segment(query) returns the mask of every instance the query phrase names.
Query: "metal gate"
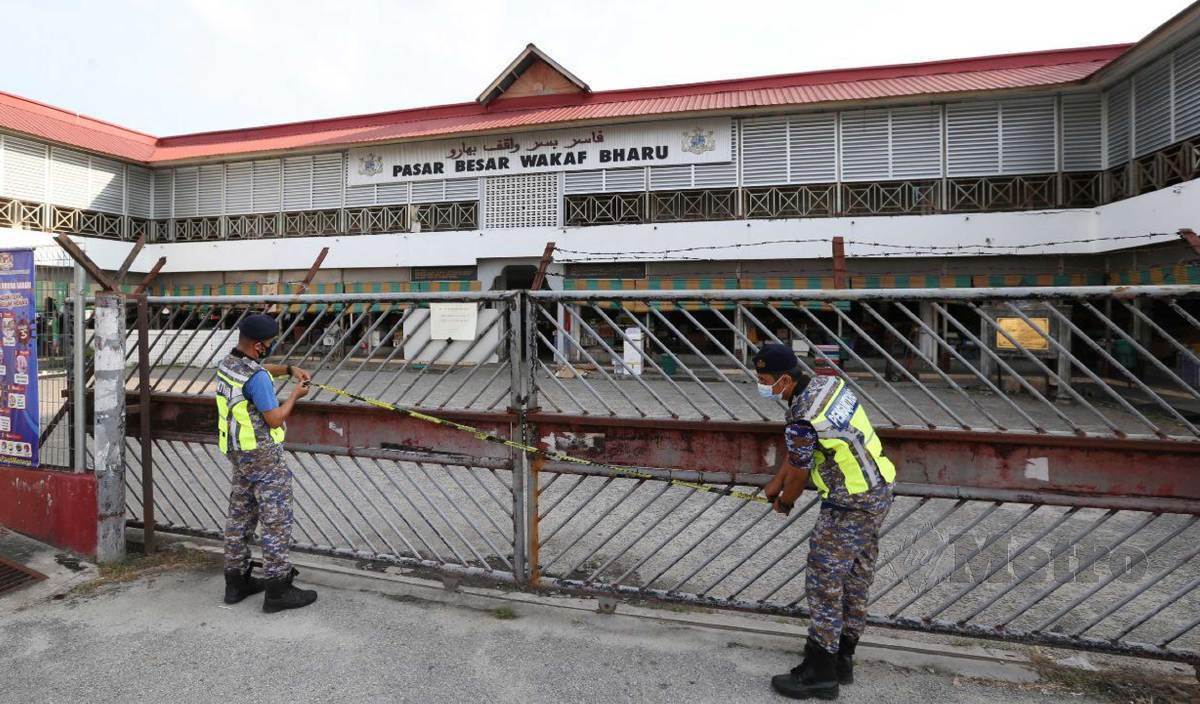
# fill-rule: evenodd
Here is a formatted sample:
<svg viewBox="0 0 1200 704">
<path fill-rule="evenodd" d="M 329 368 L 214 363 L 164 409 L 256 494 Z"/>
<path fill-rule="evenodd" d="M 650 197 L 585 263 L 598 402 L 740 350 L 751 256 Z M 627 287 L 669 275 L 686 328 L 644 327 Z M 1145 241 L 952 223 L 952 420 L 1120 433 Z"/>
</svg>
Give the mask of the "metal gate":
<svg viewBox="0 0 1200 704">
<path fill-rule="evenodd" d="M 282 321 L 276 360 L 306 367 L 323 383 L 579 457 L 640 469 L 640 478 L 614 477 L 602 468 L 552 461 L 482 442 L 474 435 L 315 392 L 289 422 L 289 463 L 296 476 L 296 549 L 480 575 L 516 583 L 804 617 L 805 546 L 818 505 L 810 492 L 787 518 L 761 505 L 671 484 L 673 478 L 758 489 L 782 462 L 779 404 L 757 397 L 747 359 L 766 340 L 793 345 L 811 374 L 839 374 L 860 395 L 899 469 L 898 498 L 884 527 L 869 620 L 876 625 L 1028 642 L 1200 663 L 1200 398 L 1200 291 L 1196 287 L 1078 288 L 857 291 L 655 291 L 191 297 L 150 297 L 147 322 L 151 473 L 157 529 L 218 536 L 223 524 L 228 469 L 214 447 L 213 367 L 232 343 L 237 320 L 252 311 L 268 311 Z M 473 339 L 439 340 L 430 308 L 439 303 L 473 303 L 478 315 Z M 142 517 L 142 444 L 132 423 L 127 444 L 128 512 Z M 128 369 L 129 403 L 138 403 L 139 369 Z"/>
</svg>

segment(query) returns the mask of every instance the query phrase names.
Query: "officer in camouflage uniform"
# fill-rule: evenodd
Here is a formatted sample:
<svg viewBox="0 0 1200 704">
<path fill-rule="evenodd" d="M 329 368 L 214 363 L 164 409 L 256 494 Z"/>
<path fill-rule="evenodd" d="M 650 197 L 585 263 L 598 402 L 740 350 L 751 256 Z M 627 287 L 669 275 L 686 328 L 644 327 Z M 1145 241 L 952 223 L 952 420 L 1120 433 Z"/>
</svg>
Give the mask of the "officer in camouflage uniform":
<svg viewBox="0 0 1200 704">
<path fill-rule="evenodd" d="M 225 533 L 225 602 L 231 605 L 266 589 L 263 611 L 270 612 L 303 607 L 316 601 L 316 591 L 296 589 L 291 582 L 297 573 L 289 562 L 292 521 L 292 474 L 285 462 L 282 444 L 285 436 L 285 422 L 295 408 L 296 402 L 307 394 L 310 375 L 298 367 L 262 363 L 279 331 L 276 320 L 267 315 L 253 314 L 241 321 L 238 345 L 219 365 L 217 376 L 218 436 L 220 449 L 230 459 L 231 473 L 230 505 Z M 260 525 L 265 580 L 252 577 L 249 543 L 253 540 L 256 523 Z M 274 377 L 285 373 L 300 382 L 281 406 L 275 395 Z"/>
<path fill-rule="evenodd" d="M 811 477 L 823 501 L 810 539 L 805 588 L 812 619 L 803 662 L 788 673 L 774 677 L 771 684 L 776 691 L 791 698 L 837 699 L 839 684 L 853 683 L 853 653 L 865 627 L 866 609 L 878 551 L 879 530 L 893 501 L 894 465 L 882 454 L 882 446 L 857 397 L 838 376 L 820 376 L 809 381 L 793 352 L 786 345 L 764 344 L 754 358 L 761 396 L 788 401 L 785 432 L 788 460 L 763 491 L 778 512 L 788 514 Z"/>
</svg>

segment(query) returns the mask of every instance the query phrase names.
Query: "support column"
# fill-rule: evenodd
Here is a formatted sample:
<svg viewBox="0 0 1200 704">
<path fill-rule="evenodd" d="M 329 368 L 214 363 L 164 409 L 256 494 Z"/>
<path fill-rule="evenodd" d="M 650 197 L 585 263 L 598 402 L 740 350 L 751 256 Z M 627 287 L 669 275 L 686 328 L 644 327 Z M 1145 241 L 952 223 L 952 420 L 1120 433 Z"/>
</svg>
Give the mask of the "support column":
<svg viewBox="0 0 1200 704">
<path fill-rule="evenodd" d="M 121 293 L 98 292 L 95 299 L 94 352 L 94 472 L 96 477 L 98 514 L 97 541 L 97 561 L 110 562 L 122 559 L 126 553 L 125 532 L 125 351 L 126 341 L 124 297 Z"/>
<path fill-rule="evenodd" d="M 993 377 L 995 372 L 996 366 L 992 358 L 988 355 L 987 350 L 992 347 L 995 334 L 990 327 L 986 320 L 981 317 L 979 337 L 984 346 L 979 353 L 979 370 L 982 376 L 990 380 L 994 381 Z"/>
<path fill-rule="evenodd" d="M 921 328 L 918 339 L 919 341 L 918 348 L 927 359 L 936 359 L 938 354 L 938 345 L 932 334 Z M 919 314 L 922 321 L 928 326 L 929 330 L 937 331 L 940 327 L 934 307 L 931 303 L 923 301 L 919 303 Z"/>
<path fill-rule="evenodd" d="M 1056 373 L 1062 382 L 1056 387 L 1054 400 L 1059 403 L 1070 403 L 1072 398 L 1068 391 L 1071 383 L 1071 377 L 1073 370 L 1073 366 L 1067 355 L 1059 353 L 1057 357 Z M 1057 325 L 1058 333 L 1057 341 L 1067 350 L 1071 350 L 1072 344 L 1072 331 L 1066 324 Z M 1071 317 L 1071 305 L 1065 305 L 1060 311 L 1069 321 Z"/>
</svg>

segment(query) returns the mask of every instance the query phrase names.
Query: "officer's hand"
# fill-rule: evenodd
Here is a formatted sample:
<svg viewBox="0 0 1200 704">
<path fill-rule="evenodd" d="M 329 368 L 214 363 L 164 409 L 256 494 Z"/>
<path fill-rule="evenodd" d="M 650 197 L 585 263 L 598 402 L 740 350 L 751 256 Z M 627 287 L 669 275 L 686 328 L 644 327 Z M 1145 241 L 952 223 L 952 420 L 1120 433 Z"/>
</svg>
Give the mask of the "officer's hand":
<svg viewBox="0 0 1200 704">
<path fill-rule="evenodd" d="M 302 384 L 309 382 L 311 379 L 311 374 L 308 372 L 296 366 L 291 366 L 292 376 L 294 379 Z"/>
<path fill-rule="evenodd" d="M 796 501 L 802 493 L 807 480 L 807 472 L 790 465 L 785 465 L 775 479 L 780 481 L 780 489 L 773 495 L 767 495 L 773 504 L 774 510 L 784 515 L 788 515 L 794 506 Z"/>
<path fill-rule="evenodd" d="M 309 382 L 304 382 L 296 385 L 294 388 L 291 395 L 294 399 L 298 400 L 304 397 L 309 393 L 310 387 Z"/>
<path fill-rule="evenodd" d="M 787 468 L 786 464 L 785 466 L 779 469 L 772 479 L 765 484 L 763 488 L 764 495 L 769 501 L 773 502 L 783 489 L 784 479 L 784 474 Z"/>
</svg>

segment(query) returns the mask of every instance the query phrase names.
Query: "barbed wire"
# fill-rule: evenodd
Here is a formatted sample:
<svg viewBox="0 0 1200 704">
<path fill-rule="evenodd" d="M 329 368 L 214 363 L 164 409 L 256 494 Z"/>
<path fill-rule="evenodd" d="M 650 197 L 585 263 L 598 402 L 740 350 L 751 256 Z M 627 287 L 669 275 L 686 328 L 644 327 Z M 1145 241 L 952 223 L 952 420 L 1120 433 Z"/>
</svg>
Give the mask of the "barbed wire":
<svg viewBox="0 0 1200 704">
<path fill-rule="evenodd" d="M 1008 245 L 988 243 L 952 245 L 913 245 L 898 243 L 843 239 L 845 245 L 861 246 L 900 250 L 917 253 L 958 253 L 975 249 L 998 250 L 1008 252 L 1061 245 L 1149 239 L 1174 235 L 1156 232 L 1136 235 L 1116 235 L 1046 241 Z M 748 248 L 787 244 L 800 244 L 833 243 L 834 237 L 815 237 L 765 240 L 753 242 L 695 246 L 654 250 L 590 251 L 556 247 L 555 251 L 567 254 L 595 257 L 637 257 L 651 255 L 669 255 Z M 854 254 L 855 258 L 879 255 L 865 254 Z M 671 257 L 678 260 L 686 257 Z"/>
</svg>

